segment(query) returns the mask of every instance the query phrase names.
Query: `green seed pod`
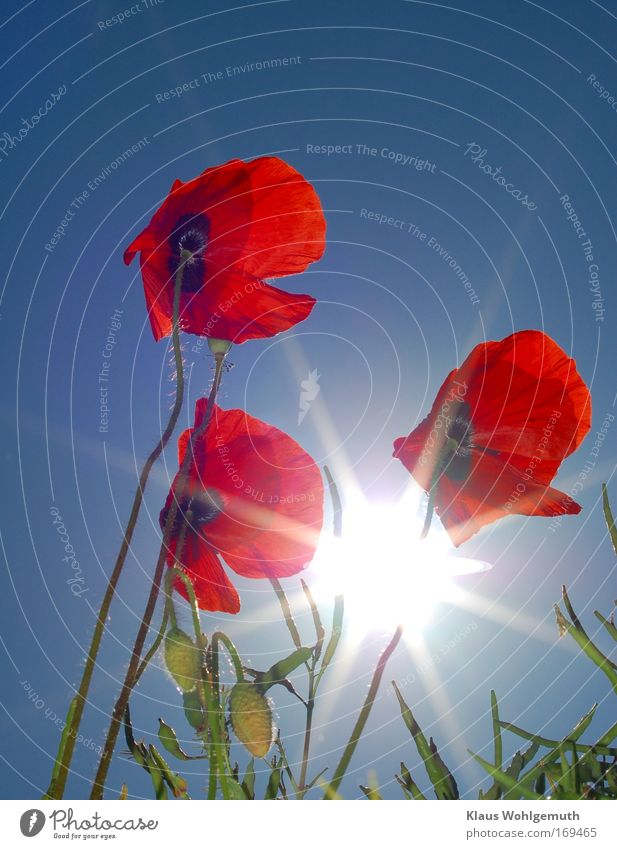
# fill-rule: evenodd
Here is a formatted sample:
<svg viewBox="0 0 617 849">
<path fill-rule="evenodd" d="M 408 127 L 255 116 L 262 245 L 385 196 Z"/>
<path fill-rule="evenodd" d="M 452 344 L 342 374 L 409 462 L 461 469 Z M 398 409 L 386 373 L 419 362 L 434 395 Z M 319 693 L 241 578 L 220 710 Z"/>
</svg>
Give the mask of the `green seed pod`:
<svg viewBox="0 0 617 849">
<path fill-rule="evenodd" d="M 186 692 L 193 690 L 200 677 L 201 659 L 201 651 L 187 634 L 178 628 L 171 628 L 165 637 L 164 650 L 165 662 L 169 672 L 180 688 Z"/>
<path fill-rule="evenodd" d="M 231 720 L 234 732 L 238 738 L 252 755 L 260 758 L 265 757 L 273 741 L 274 731 L 272 713 L 267 699 L 255 684 L 247 682 L 239 682 L 232 688 L 229 699 Z"/>
</svg>

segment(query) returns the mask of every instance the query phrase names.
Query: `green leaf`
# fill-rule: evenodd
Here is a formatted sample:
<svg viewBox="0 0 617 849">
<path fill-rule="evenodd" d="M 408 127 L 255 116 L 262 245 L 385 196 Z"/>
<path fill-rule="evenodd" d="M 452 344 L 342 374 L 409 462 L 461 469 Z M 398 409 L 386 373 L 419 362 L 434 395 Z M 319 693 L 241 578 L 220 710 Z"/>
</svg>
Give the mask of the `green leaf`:
<svg viewBox="0 0 617 849">
<path fill-rule="evenodd" d="M 247 800 L 247 796 L 244 790 L 238 781 L 228 776 L 226 780 L 228 794 L 228 798 L 232 800 Z"/>
<path fill-rule="evenodd" d="M 336 483 L 327 465 L 324 469 L 329 488 L 333 511 L 333 532 L 335 537 L 340 537 L 342 534 L 342 507 L 340 497 Z"/>
<path fill-rule="evenodd" d="M 615 554 L 617 555 L 617 529 L 610 505 L 606 484 L 602 483 L 602 491 L 603 507 L 605 519 Z"/>
<path fill-rule="evenodd" d="M 608 658 L 601 651 L 591 640 L 582 628 L 575 623 L 571 623 L 566 619 L 557 604 L 555 607 L 558 625 L 561 631 L 567 633 L 572 637 L 582 650 L 606 676 L 609 680 L 614 691 L 617 695 L 617 666 Z"/>
<path fill-rule="evenodd" d="M 598 705 L 594 704 L 588 712 L 581 717 L 570 733 L 565 736 L 561 741 L 548 738 L 528 732 L 509 722 L 500 721 L 500 725 L 503 729 L 507 730 L 524 739 L 535 742 L 538 746 L 542 746 L 550 749 L 557 753 L 560 744 L 577 741 L 587 729 L 591 723 L 595 714 Z M 609 755 L 611 750 L 606 750 Z M 590 748 L 586 746 L 582 748 Z"/>
<path fill-rule="evenodd" d="M 254 759 L 252 757 L 249 762 L 241 785 L 245 794 L 248 799 L 254 799 L 255 783 Z"/>
<path fill-rule="evenodd" d="M 378 789 L 361 785 L 359 785 L 361 790 L 368 800 L 383 800 L 378 790 Z"/>
<path fill-rule="evenodd" d="M 203 709 L 197 689 L 187 692 L 183 692 L 182 697 L 185 716 L 190 726 L 202 735 L 207 727 L 207 717 Z"/>
<path fill-rule="evenodd" d="M 69 740 L 69 730 L 72 726 L 74 716 L 79 700 L 76 695 L 70 702 L 56 757 L 51 777 L 49 786 L 42 799 L 54 799 L 55 787 L 65 755 L 65 750 Z"/>
<path fill-rule="evenodd" d="M 300 647 L 285 659 L 278 662 L 259 677 L 259 684 L 262 692 L 266 692 L 269 688 L 287 678 L 295 669 L 309 660 L 313 653 L 313 649 L 306 647 Z"/>
<path fill-rule="evenodd" d="M 306 784 L 305 791 L 312 789 L 320 780 L 324 774 L 328 771 L 328 767 L 325 767 L 309 782 Z"/>
<path fill-rule="evenodd" d="M 166 750 L 180 760 L 186 761 L 198 759 L 203 759 L 205 755 L 197 756 L 191 756 L 184 752 L 180 746 L 175 732 L 173 728 L 165 723 L 160 717 L 159 719 L 159 729 L 158 733 L 159 739 Z"/>
<path fill-rule="evenodd" d="M 542 797 L 513 778 L 497 768 L 492 764 L 470 751 L 469 753 L 505 791 L 512 791 L 525 798 L 532 800 L 541 799 Z"/>
<path fill-rule="evenodd" d="M 415 742 L 417 750 L 421 757 L 438 799 L 458 799 L 459 797 L 457 785 L 452 775 L 439 755 L 433 739 L 427 740 L 415 719 L 410 709 L 404 700 L 395 682 L 392 682 L 398 699 L 402 717 Z"/>
<path fill-rule="evenodd" d="M 170 788 L 175 798 L 184 799 L 190 799 L 187 790 L 187 783 L 185 779 L 173 771 L 162 757 L 154 745 L 150 744 L 148 748 L 151 763 L 154 768 L 151 772 L 152 775 L 155 770 L 160 771 L 161 776 Z M 166 795 L 161 798 L 168 798 Z M 157 794 L 157 799 L 160 798 Z"/>
<path fill-rule="evenodd" d="M 614 623 L 612 616 L 610 620 L 608 620 L 598 611 L 594 611 L 594 614 L 598 620 L 602 623 L 613 640 L 617 641 L 617 628 Z"/>
<path fill-rule="evenodd" d="M 317 641 L 313 651 L 314 661 L 318 660 L 321 653 L 325 636 L 325 632 L 318 609 L 311 592 L 309 588 L 303 579 L 301 579 L 301 584 L 311 610 Z"/>
<path fill-rule="evenodd" d="M 144 744 L 138 744 L 139 758 L 135 755 L 136 759 L 148 772 L 151 778 L 157 800 L 164 800 L 168 799 L 168 794 L 164 779 L 163 772 L 146 748 Z M 143 751 L 141 748 L 143 745 Z"/>
<path fill-rule="evenodd" d="M 408 769 L 402 761 L 400 765 L 401 774 L 394 776 L 402 788 L 407 798 L 411 800 L 426 800 L 426 798 L 421 791 L 413 779 Z"/>
<path fill-rule="evenodd" d="M 494 742 L 494 761 L 495 765 L 498 769 L 502 769 L 503 754 L 503 750 L 501 734 L 501 729 L 499 719 L 498 704 L 495 691 L 491 690 L 490 695 Z"/>
<path fill-rule="evenodd" d="M 276 799 L 281 781 L 281 771 L 280 766 L 274 766 L 270 775 L 264 799 L 269 800 Z"/>
<path fill-rule="evenodd" d="M 540 748 L 537 743 L 533 743 L 523 752 L 517 751 L 513 757 L 510 764 L 505 771 L 505 774 L 517 781 L 522 771 L 525 767 L 536 755 Z M 504 800 L 518 799 L 518 795 L 513 794 L 512 791 L 507 791 L 503 796 Z M 531 781 L 526 781 L 525 786 L 531 787 Z"/>
<path fill-rule="evenodd" d="M 335 599 L 331 635 L 325 650 L 317 680 L 318 683 L 326 669 L 331 662 L 337 649 L 342 633 L 344 610 L 344 597 L 338 594 Z"/>
</svg>

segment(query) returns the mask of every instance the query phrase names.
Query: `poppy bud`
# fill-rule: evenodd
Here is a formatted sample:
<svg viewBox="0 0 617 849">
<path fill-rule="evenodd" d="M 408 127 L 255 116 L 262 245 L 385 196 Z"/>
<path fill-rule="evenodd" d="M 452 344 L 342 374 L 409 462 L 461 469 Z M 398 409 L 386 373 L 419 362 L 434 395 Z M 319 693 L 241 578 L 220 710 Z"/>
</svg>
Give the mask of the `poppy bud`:
<svg viewBox="0 0 617 849">
<path fill-rule="evenodd" d="M 168 671 L 181 689 L 186 692 L 193 690 L 200 677 L 201 659 L 201 652 L 190 637 L 184 632 L 177 628 L 173 628 L 168 631 L 165 639 L 164 650 L 165 661 Z"/>
<path fill-rule="evenodd" d="M 219 339 L 211 337 L 208 337 L 208 345 L 210 350 L 212 354 L 222 353 L 223 355 L 227 354 L 232 344 L 230 341 L 223 339 Z"/>
<path fill-rule="evenodd" d="M 238 738 L 252 755 L 256 757 L 265 757 L 273 741 L 274 729 L 271 709 L 267 699 L 255 684 L 246 682 L 240 682 L 233 686 L 230 695 L 230 714 L 234 732 Z"/>
</svg>

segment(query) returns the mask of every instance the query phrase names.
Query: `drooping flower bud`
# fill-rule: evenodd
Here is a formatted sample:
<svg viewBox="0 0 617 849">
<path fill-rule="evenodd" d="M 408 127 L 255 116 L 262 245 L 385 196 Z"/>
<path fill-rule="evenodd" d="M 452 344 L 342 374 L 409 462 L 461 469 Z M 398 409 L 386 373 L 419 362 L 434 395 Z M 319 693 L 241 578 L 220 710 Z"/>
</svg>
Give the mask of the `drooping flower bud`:
<svg viewBox="0 0 617 849">
<path fill-rule="evenodd" d="M 260 758 L 266 755 L 273 741 L 274 735 L 274 728 L 271 708 L 267 699 L 255 684 L 248 682 L 238 682 L 232 689 L 230 695 L 230 712 L 234 733 L 252 755 Z"/>
<path fill-rule="evenodd" d="M 165 637 L 164 650 L 165 661 L 168 671 L 181 689 L 186 692 L 194 689 L 200 677 L 201 659 L 201 651 L 188 634 L 177 628 L 171 628 Z"/>
</svg>

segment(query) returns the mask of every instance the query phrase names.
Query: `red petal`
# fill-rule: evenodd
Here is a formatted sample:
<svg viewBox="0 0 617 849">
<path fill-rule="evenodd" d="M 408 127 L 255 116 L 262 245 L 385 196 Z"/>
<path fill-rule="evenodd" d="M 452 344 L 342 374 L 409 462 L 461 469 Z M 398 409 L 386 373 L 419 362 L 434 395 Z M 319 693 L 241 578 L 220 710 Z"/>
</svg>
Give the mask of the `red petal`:
<svg viewBox="0 0 617 849">
<path fill-rule="evenodd" d="M 326 225 L 319 198 L 311 185 L 292 167 L 277 157 L 264 157 L 248 163 L 253 203 L 249 238 L 245 246 L 245 258 L 242 266 L 246 272 L 260 278 L 277 277 L 303 271 L 310 263 L 319 259 L 324 252 Z"/>
<path fill-rule="evenodd" d="M 458 370 L 455 369 L 448 374 L 438 393 L 428 416 L 406 437 L 395 439 L 393 456 L 397 457 L 425 490 L 431 488 L 434 466 L 444 443 L 444 433 L 443 422 L 440 426 L 440 416 L 453 416 L 462 388 L 456 383 Z"/>
<path fill-rule="evenodd" d="M 308 296 L 289 294 L 263 283 L 260 278 L 284 276 L 301 271 L 322 255 L 325 244 L 325 221 L 318 197 L 308 182 L 293 168 L 275 157 L 263 157 L 248 163 L 236 160 L 206 171 L 196 179 L 183 184 L 178 181 L 147 227 L 125 251 L 125 262 L 130 262 L 137 251 L 141 251 L 141 267 L 149 315 L 154 336 L 157 340 L 172 333 L 173 286 L 168 239 L 181 218 L 203 214 L 209 221 L 208 241 L 203 255 L 204 279 L 202 289 L 183 295 L 181 305 L 182 329 L 191 333 L 228 339 L 237 343 L 253 338 L 268 337 L 287 329 L 307 317 L 315 301 Z"/>
<path fill-rule="evenodd" d="M 239 410 L 225 410 L 215 407 L 207 433 L 199 439 L 195 454 L 197 473 L 203 487 L 216 491 L 224 504 L 223 512 L 204 527 L 204 534 L 234 570 L 247 577 L 285 576 L 299 572 L 314 554 L 323 520 L 323 486 L 321 474 L 311 457 L 287 434 Z M 206 402 L 203 398 L 196 406 L 195 425 L 199 426 L 206 409 Z M 180 452 L 184 453 L 189 434 L 183 434 Z"/>
<path fill-rule="evenodd" d="M 578 447 L 590 428 L 591 402 L 589 391 L 576 370 L 576 365 L 550 337 L 538 331 L 522 331 L 499 342 L 489 342 L 476 346 L 460 368 L 450 373 L 439 392 L 430 414 L 408 437 L 395 440 L 395 454 L 427 492 L 434 482 L 434 467 L 442 455 L 449 419 L 460 413 L 471 420 L 471 454 L 469 471 L 463 480 L 454 480 L 454 474 L 461 474 L 461 463 L 446 467 L 437 485 L 436 496 L 437 510 L 457 545 L 486 524 L 511 513 L 531 515 L 556 515 L 579 512 L 580 508 L 569 496 L 549 487 L 563 459 Z"/>
<path fill-rule="evenodd" d="M 591 426 L 591 398 L 588 390 L 576 369 L 576 365 L 550 337 L 538 331 L 522 331 L 514 334 L 500 342 L 489 342 L 476 347 L 458 371 L 456 379 L 469 385 L 465 398 L 471 408 L 475 445 L 502 452 L 505 459 L 524 471 L 530 458 L 538 457 L 533 476 L 547 484 L 554 477 L 561 462 L 579 446 Z"/>
<path fill-rule="evenodd" d="M 178 564 L 186 573 L 193 585 L 199 608 L 203 610 L 218 611 L 235 614 L 240 610 L 240 600 L 237 592 L 229 580 L 217 555 L 199 534 L 190 531 L 186 534 L 182 555 L 182 562 Z M 178 578 L 175 582 L 176 589 L 188 600 L 188 595 L 182 582 Z"/>
<path fill-rule="evenodd" d="M 225 339 L 237 344 L 256 338 L 267 338 L 289 329 L 308 317 L 316 301 L 309 295 L 288 293 L 264 282 L 241 274 L 232 268 L 213 277 L 201 291 L 181 296 L 180 321 L 182 331 Z M 168 290 L 159 293 L 158 301 L 151 297 L 150 316 L 154 334 L 157 339 L 171 332 L 171 301 Z M 147 297 L 159 278 L 146 269 L 143 274 Z"/>
<path fill-rule="evenodd" d="M 531 479 L 526 480 L 519 470 L 493 456 L 485 455 L 476 459 L 469 476 L 464 482 L 451 480 L 444 474 L 435 489 L 435 501 L 436 511 L 455 545 L 459 546 L 486 525 L 506 516 L 516 514 L 548 517 L 579 513 L 581 508 L 569 495 Z"/>
</svg>

